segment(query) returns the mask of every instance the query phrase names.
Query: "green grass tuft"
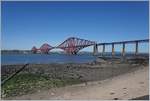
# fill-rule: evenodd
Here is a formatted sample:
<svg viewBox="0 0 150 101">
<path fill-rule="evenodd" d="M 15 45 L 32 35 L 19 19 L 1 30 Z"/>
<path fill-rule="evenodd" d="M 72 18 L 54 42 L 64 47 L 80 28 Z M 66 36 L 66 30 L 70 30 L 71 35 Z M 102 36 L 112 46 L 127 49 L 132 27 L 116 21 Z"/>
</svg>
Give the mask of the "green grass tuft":
<svg viewBox="0 0 150 101">
<path fill-rule="evenodd" d="M 4 97 L 17 96 L 26 94 L 36 92 L 38 90 L 45 89 L 49 89 L 53 87 L 60 87 L 68 85 L 76 84 L 81 83 L 81 80 L 77 79 L 68 78 L 64 79 L 51 79 L 47 76 L 40 75 L 34 74 L 19 74 L 17 75 L 8 81 L 3 85 L 2 86 L 2 97 Z"/>
</svg>

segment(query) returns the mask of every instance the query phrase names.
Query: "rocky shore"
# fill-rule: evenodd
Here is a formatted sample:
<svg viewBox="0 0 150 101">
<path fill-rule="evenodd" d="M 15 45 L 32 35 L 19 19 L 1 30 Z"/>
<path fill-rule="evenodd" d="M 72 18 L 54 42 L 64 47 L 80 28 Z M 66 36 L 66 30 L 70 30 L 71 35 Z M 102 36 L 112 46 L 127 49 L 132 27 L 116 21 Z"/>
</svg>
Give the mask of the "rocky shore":
<svg viewBox="0 0 150 101">
<path fill-rule="evenodd" d="M 148 65 L 148 61 L 150 61 L 146 58 L 133 58 L 122 61 L 121 59 L 115 58 L 113 59 L 109 58 L 103 59 L 99 58 L 95 61 L 90 63 L 74 64 L 75 63 L 66 64 L 55 64 L 57 63 L 49 64 L 30 64 L 20 73 L 30 73 L 35 74 L 46 75 L 51 78 L 76 78 L 80 79 L 84 81 L 89 81 L 102 80 L 111 77 L 116 76 L 120 74 L 125 73 L 138 68 L 138 66 L 143 65 Z M 2 78 L 8 76 L 23 66 L 24 65 L 2 65 L 1 72 Z"/>
<path fill-rule="evenodd" d="M 29 74 L 38 75 L 42 77 L 43 76 L 50 79 L 64 80 L 69 79 L 76 80 L 78 83 L 83 82 L 95 81 L 104 80 L 108 78 L 111 78 L 121 74 L 126 74 L 124 73 L 132 72 L 140 68 L 142 67 L 140 66 L 147 66 L 149 61 L 147 58 L 139 58 L 135 57 L 137 58 L 132 58 L 124 60 L 116 58 L 99 58 L 95 61 L 90 63 L 78 64 L 72 64 L 74 63 L 66 64 L 30 64 L 22 71 L 18 74 Z M 2 65 L 1 72 L 2 80 L 6 78 L 11 74 L 23 66 L 24 65 Z"/>
</svg>

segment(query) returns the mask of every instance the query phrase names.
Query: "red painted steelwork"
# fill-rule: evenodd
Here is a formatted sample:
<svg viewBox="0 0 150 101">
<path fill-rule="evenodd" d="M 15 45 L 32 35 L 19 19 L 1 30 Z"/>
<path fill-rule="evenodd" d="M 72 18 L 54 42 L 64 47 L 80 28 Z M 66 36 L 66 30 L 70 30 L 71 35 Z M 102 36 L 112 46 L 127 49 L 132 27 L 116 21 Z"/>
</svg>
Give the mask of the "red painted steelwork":
<svg viewBox="0 0 150 101">
<path fill-rule="evenodd" d="M 71 54 L 77 54 L 78 51 L 84 48 L 95 44 L 95 42 L 87 40 L 77 38 L 73 37 L 71 37 L 69 38 L 63 42 L 63 43 L 56 47 L 56 48 L 60 48 L 64 50 L 66 53 Z"/>
<path fill-rule="evenodd" d="M 39 50 L 43 53 L 48 53 L 53 47 L 46 43 L 42 45 Z"/>
<path fill-rule="evenodd" d="M 37 53 L 38 50 L 42 52 L 42 53 L 46 53 L 47 54 L 50 50 L 54 48 L 55 47 L 50 46 L 50 45 L 46 43 L 42 45 L 39 49 L 34 46 L 33 47 L 31 50 L 33 53 Z"/>
<path fill-rule="evenodd" d="M 35 53 L 37 52 L 37 49 L 34 45 L 31 50 L 34 54 Z"/>
</svg>

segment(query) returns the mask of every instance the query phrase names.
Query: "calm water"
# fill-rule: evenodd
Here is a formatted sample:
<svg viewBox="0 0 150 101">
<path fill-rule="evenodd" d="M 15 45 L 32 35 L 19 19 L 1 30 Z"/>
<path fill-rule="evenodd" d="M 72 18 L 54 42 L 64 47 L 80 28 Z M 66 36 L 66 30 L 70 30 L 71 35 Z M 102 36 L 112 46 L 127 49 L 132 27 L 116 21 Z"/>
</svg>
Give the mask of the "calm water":
<svg viewBox="0 0 150 101">
<path fill-rule="evenodd" d="M 85 63 L 94 61 L 97 58 L 91 54 L 70 55 L 64 54 L 56 54 L 50 53 L 52 54 L 2 54 L 1 57 L 1 63 L 2 65 L 11 64 L 17 64 L 32 63 L 38 64 L 42 63 L 40 64 L 53 63 Z M 134 56 L 134 54 L 128 53 L 126 55 L 127 57 Z M 145 56 L 149 57 L 149 54 L 140 54 L 138 55 Z M 104 54 L 107 56 L 111 56 L 111 53 L 106 53 L 108 54 Z M 120 56 L 121 54 L 119 53 L 117 54 L 116 55 L 116 56 Z"/>
<path fill-rule="evenodd" d="M 1 57 L 1 63 L 2 65 L 9 64 L 23 64 L 28 62 L 29 63 L 34 63 L 38 64 L 43 63 L 41 64 L 52 63 L 81 63 L 90 62 L 96 59 L 96 57 L 93 57 L 95 56 L 89 54 L 75 55 L 58 54 L 2 54 Z"/>
</svg>

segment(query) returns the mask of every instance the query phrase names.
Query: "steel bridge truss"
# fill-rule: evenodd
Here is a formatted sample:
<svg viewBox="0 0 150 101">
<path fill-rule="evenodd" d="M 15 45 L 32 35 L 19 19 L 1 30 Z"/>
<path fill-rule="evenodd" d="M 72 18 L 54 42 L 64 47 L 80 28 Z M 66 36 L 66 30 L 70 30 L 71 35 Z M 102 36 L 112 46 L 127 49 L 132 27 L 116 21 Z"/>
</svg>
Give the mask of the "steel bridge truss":
<svg viewBox="0 0 150 101">
<path fill-rule="evenodd" d="M 70 54 L 77 54 L 78 51 L 84 48 L 95 44 L 95 42 L 93 41 L 86 40 L 78 38 L 72 37 L 69 38 L 62 43 L 58 46 L 56 47 L 62 49 L 67 53 Z"/>
<path fill-rule="evenodd" d="M 102 53 L 106 52 L 105 51 L 105 46 L 108 45 L 112 45 L 112 55 L 114 55 L 114 45 L 117 44 L 121 44 L 123 45 L 122 49 L 122 53 L 124 57 L 125 51 L 125 44 L 135 43 L 136 45 L 136 50 L 135 52 L 137 55 L 138 51 L 138 43 L 142 43 L 149 42 L 149 39 L 140 40 L 124 41 L 117 42 L 105 43 L 99 43 L 97 44 L 96 42 L 83 39 L 72 37 L 71 37 L 67 39 L 62 43 L 56 47 L 53 47 L 46 43 L 42 45 L 39 49 L 34 46 L 32 49 L 32 52 L 35 53 L 38 51 L 43 52 L 41 53 L 45 53 L 47 54 L 51 49 L 58 48 L 63 50 L 68 54 L 76 54 L 82 49 L 89 46 L 94 46 L 93 51 L 94 54 L 97 54 L 98 52 L 98 46 L 104 45 L 103 46 L 103 51 Z"/>
<path fill-rule="evenodd" d="M 48 53 L 51 49 L 58 48 L 62 49 L 68 54 L 77 54 L 80 50 L 84 48 L 95 44 L 95 42 L 93 41 L 91 41 L 83 39 L 72 37 L 69 38 L 62 43 L 58 46 L 57 47 L 53 47 L 46 43 L 42 45 L 39 49 L 34 46 L 32 49 L 33 54 L 34 53 L 37 53 L 38 50 L 42 52 L 43 53 Z"/>
</svg>

